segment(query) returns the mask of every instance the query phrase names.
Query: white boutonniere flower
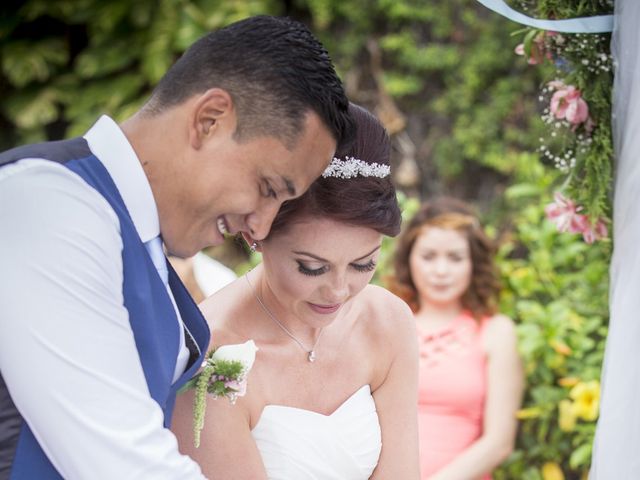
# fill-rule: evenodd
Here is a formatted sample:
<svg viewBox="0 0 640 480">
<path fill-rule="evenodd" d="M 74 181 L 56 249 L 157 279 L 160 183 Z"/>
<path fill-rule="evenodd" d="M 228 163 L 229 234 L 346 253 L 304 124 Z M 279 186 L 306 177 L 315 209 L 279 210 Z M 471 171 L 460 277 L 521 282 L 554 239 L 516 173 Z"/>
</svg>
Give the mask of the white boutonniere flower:
<svg viewBox="0 0 640 480">
<path fill-rule="evenodd" d="M 210 394 L 215 398 L 226 397 L 233 405 L 239 396 L 245 396 L 247 385 L 247 376 L 255 360 L 255 354 L 258 349 L 253 339 L 242 344 L 224 345 L 208 352 L 199 373 L 192 378 L 180 391 L 184 391 L 191 388 L 195 388 L 194 413 L 194 445 L 199 448 L 200 440 L 200 433 L 204 425 L 206 402 L 206 393 Z"/>
<path fill-rule="evenodd" d="M 247 372 L 251 369 L 255 360 L 255 355 L 258 350 L 258 348 L 253 340 L 250 340 L 242 344 L 224 345 L 219 347 L 211 352 L 211 359 L 214 361 L 238 361 L 242 363 Z"/>
</svg>

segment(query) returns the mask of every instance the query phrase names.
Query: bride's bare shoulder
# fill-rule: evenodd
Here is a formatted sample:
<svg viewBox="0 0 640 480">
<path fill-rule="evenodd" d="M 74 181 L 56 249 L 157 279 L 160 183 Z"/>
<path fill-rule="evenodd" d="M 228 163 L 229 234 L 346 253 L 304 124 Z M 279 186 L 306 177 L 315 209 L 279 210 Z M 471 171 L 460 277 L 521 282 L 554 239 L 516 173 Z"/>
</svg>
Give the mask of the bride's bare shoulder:
<svg viewBox="0 0 640 480">
<path fill-rule="evenodd" d="M 370 284 L 362 291 L 362 301 L 372 316 L 382 318 L 398 317 L 401 319 L 412 319 L 413 315 L 408 305 L 400 298 L 383 287 Z"/>
<path fill-rule="evenodd" d="M 361 304 L 363 309 L 363 317 L 369 325 L 373 333 L 378 333 L 388 339 L 391 338 L 415 335 L 415 322 L 412 311 L 404 301 L 386 289 L 382 287 L 374 285 L 368 285 L 362 292 Z"/>
<path fill-rule="evenodd" d="M 212 345 L 217 346 L 244 342 L 249 339 L 246 334 L 247 328 L 245 324 L 247 319 L 251 317 L 250 306 L 250 299 L 247 294 L 247 290 L 240 277 L 201 302 L 198 306 L 210 327 L 212 336 Z"/>
</svg>

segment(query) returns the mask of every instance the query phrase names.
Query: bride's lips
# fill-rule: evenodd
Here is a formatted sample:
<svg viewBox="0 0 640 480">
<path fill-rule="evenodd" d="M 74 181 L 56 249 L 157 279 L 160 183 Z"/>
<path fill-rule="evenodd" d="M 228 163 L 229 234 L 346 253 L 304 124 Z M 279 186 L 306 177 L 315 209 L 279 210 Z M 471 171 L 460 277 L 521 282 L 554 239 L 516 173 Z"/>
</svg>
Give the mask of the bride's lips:
<svg viewBox="0 0 640 480">
<path fill-rule="evenodd" d="M 334 313 L 340 308 L 342 304 L 325 305 L 321 305 L 310 303 L 309 304 L 309 305 L 312 310 L 317 313 L 324 314 L 330 314 Z"/>
</svg>

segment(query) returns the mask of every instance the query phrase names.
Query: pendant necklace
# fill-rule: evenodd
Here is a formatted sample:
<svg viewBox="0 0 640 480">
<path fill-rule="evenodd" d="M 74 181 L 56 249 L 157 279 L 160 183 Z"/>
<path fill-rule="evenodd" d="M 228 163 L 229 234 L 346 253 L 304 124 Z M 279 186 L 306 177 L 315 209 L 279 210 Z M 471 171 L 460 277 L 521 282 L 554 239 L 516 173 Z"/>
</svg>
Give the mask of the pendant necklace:
<svg viewBox="0 0 640 480">
<path fill-rule="evenodd" d="M 315 350 L 323 333 L 323 329 L 320 329 L 320 332 L 315 342 L 310 350 L 305 347 L 303 343 L 294 336 L 275 316 L 268 308 L 251 284 L 248 277 L 248 271 L 245 275 L 246 280 L 257 301 L 263 310 L 272 321 L 286 334 L 299 345 L 301 349 L 307 353 L 307 358 L 309 362 L 314 362 L 316 358 Z"/>
</svg>

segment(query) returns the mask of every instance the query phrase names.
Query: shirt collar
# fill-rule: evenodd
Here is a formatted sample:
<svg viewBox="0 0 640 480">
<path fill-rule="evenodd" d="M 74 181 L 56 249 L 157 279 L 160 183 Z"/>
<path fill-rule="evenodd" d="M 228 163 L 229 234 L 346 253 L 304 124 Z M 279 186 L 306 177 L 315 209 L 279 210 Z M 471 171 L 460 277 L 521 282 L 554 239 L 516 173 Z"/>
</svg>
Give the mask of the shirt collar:
<svg viewBox="0 0 640 480">
<path fill-rule="evenodd" d="M 92 153 L 102 162 L 115 184 L 133 221 L 135 227 L 142 241 L 146 242 L 160 234 L 158 211 L 149 182 L 140 162 L 132 146 L 116 122 L 108 116 L 102 115 L 84 136 Z"/>
</svg>

